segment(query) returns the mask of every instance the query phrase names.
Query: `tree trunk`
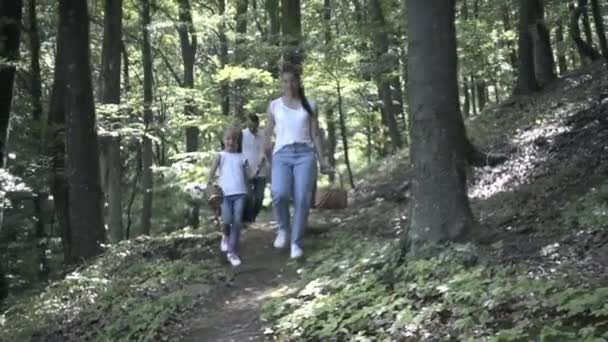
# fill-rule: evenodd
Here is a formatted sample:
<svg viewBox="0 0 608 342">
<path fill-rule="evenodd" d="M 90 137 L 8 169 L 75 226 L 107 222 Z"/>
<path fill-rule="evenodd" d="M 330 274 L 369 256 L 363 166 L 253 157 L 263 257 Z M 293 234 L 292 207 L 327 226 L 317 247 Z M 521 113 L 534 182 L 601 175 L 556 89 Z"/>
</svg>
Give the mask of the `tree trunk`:
<svg viewBox="0 0 608 342">
<path fill-rule="evenodd" d="M 388 74 L 396 68 L 398 64 L 392 57 L 389 52 L 389 38 L 382 8 L 379 0 L 372 0 L 368 3 L 371 21 L 371 25 L 375 30 L 373 38 L 375 46 L 376 64 L 375 80 L 378 88 L 379 97 L 382 102 L 382 108 L 385 119 L 385 124 L 391 138 L 393 151 L 396 151 L 403 146 L 398 124 L 396 118 L 397 114 L 395 110 L 396 108 L 393 104 L 393 98 L 391 88 L 391 81 Z"/>
<path fill-rule="evenodd" d="M 121 94 L 121 56 L 123 48 L 122 35 L 122 0 L 106 0 L 105 4 L 104 25 L 104 33 L 102 47 L 102 61 L 100 77 L 100 102 L 106 104 L 120 104 Z M 122 162 L 120 158 L 120 137 L 111 135 L 100 140 L 103 160 L 107 161 L 102 169 L 102 179 L 105 179 L 104 189 L 107 203 L 107 213 L 106 220 L 108 224 L 110 242 L 119 242 L 123 237 L 122 212 L 122 191 L 121 187 L 122 175 Z"/>
<path fill-rule="evenodd" d="M 229 63 L 228 58 L 228 43 L 227 38 L 225 33 L 226 27 L 223 19 L 219 27 L 219 38 L 220 50 L 219 57 L 220 67 L 223 68 Z M 227 81 L 224 81 L 220 86 L 221 107 L 223 116 L 228 116 L 230 113 L 230 87 Z M 226 9 L 225 0 L 218 0 L 219 10 L 219 15 L 223 17 L 226 13 Z"/>
<path fill-rule="evenodd" d="M 22 13 L 22 0 L 0 0 L 0 60 L 5 60 L 9 62 L 16 62 L 19 57 L 20 33 Z M 7 152 L 10 116 L 16 67 L 13 65 L 2 65 L 3 61 L 0 64 L 0 168 L 6 168 Z M 5 253 L 0 253 L 0 303 L 8 294 L 8 283 L 4 273 Z M 3 223 L 4 207 L 0 204 L 0 231 Z"/>
<path fill-rule="evenodd" d="M 102 50 L 102 60 L 100 76 L 100 99 L 102 103 L 111 104 L 120 104 L 120 98 L 121 58 L 122 40 L 122 0 L 105 0 L 104 28 Z"/>
<path fill-rule="evenodd" d="M 487 96 L 486 91 L 487 87 L 486 86 L 486 82 L 483 80 L 478 80 L 475 85 L 477 94 L 477 95 L 479 111 L 481 113 L 485 107 L 487 102 Z"/>
<path fill-rule="evenodd" d="M 142 0 L 142 26 L 143 32 L 142 57 L 142 61 L 144 72 L 143 82 L 144 96 L 144 119 L 145 131 L 149 132 L 152 124 L 153 116 L 152 110 L 153 96 L 153 70 L 150 37 L 148 29 L 150 22 L 150 4 L 149 0 Z M 140 230 L 137 235 L 149 235 L 151 227 L 152 206 L 153 196 L 153 175 L 152 171 L 153 159 L 152 140 L 145 134 L 142 140 L 142 177 L 143 199 L 143 205 L 141 215 Z"/>
<path fill-rule="evenodd" d="M 269 20 L 268 35 L 268 42 L 271 46 L 275 47 L 279 47 L 280 32 L 279 9 L 279 0 L 265 0 L 265 8 L 268 15 Z M 280 55 L 273 52 L 270 52 L 270 57 L 268 61 L 268 70 L 274 77 L 278 77 L 279 73 L 279 61 Z"/>
<path fill-rule="evenodd" d="M 535 78 L 534 57 L 534 47 L 532 37 L 530 33 L 530 26 L 534 25 L 538 16 L 538 0 L 519 0 L 519 26 L 518 30 L 519 34 L 518 43 L 518 68 L 517 81 L 515 89 L 515 94 L 529 94 L 538 90 L 538 85 Z"/>
<path fill-rule="evenodd" d="M 533 40 L 534 50 L 534 62 L 535 76 L 539 86 L 543 87 L 555 80 L 557 77 L 555 71 L 555 63 L 553 55 L 553 51 L 551 45 L 549 32 L 547 29 L 543 20 L 539 19 L 530 27 L 531 35 Z"/>
<path fill-rule="evenodd" d="M 477 115 L 478 114 L 477 105 L 477 94 L 475 90 L 476 79 L 472 76 L 470 78 L 469 87 L 471 98 L 471 102 L 473 115 Z"/>
<path fill-rule="evenodd" d="M 40 42 L 38 28 L 37 14 L 36 7 L 37 7 L 36 0 L 29 0 L 28 9 L 29 33 L 30 63 L 30 71 L 31 75 L 30 82 L 30 93 L 32 104 L 32 116 L 36 127 L 35 131 L 37 132 L 36 140 L 41 142 L 42 122 L 43 111 L 42 106 L 42 85 L 40 63 Z"/>
<path fill-rule="evenodd" d="M 588 1 L 589 0 L 578 0 L 579 7 L 583 8 L 582 9 L 582 13 L 581 14 L 582 18 L 583 30 L 584 30 L 585 40 L 588 45 L 593 47 L 594 45 L 593 41 L 593 37 L 590 20 L 589 16 Z"/>
<path fill-rule="evenodd" d="M 3 62 L 16 63 L 19 57 L 20 33 L 22 13 L 22 0 L 0 0 L 0 43 L 0 58 Z M 16 68 L 14 64 L 0 65 L 0 166 L 4 167 L 6 164 L 8 137 L 8 133 L 10 117 L 10 111 L 13 94 L 13 90 Z"/>
<path fill-rule="evenodd" d="M 564 43 L 565 45 L 564 29 L 563 24 L 559 23 L 556 30 L 556 37 L 557 43 L 556 50 L 556 54 L 558 62 L 559 72 L 560 75 L 564 75 L 568 70 L 567 62 L 567 58 L 565 52 L 565 48 Z"/>
<path fill-rule="evenodd" d="M 598 38 L 601 53 L 604 57 L 608 58 L 608 46 L 607 44 L 605 30 L 601 8 L 598 0 L 591 0 L 591 5 L 596 31 Z"/>
<path fill-rule="evenodd" d="M 581 33 L 579 25 L 579 20 L 581 16 L 587 9 L 587 0 L 578 0 L 578 6 L 574 7 L 570 6 L 571 11 L 570 22 L 570 30 L 572 38 L 583 61 L 587 59 L 593 61 L 599 59 L 600 55 L 593 47 L 593 46 L 584 41 L 581 37 Z"/>
<path fill-rule="evenodd" d="M 191 12 L 191 7 L 190 0 L 180 0 L 179 21 L 178 31 L 180 39 L 184 71 L 183 83 L 185 88 L 190 90 L 194 89 L 194 65 L 197 47 L 197 39 L 194 33 L 194 29 Z M 196 122 L 196 109 L 193 103 L 193 99 L 188 95 L 187 103 L 184 108 L 185 114 L 190 120 L 195 120 L 194 124 L 186 128 L 186 152 L 195 152 L 198 150 L 199 138 L 199 131 Z M 200 207 L 195 203 L 189 212 L 188 223 L 191 227 L 197 228 L 199 225 L 199 215 Z"/>
<path fill-rule="evenodd" d="M 342 96 L 342 90 L 340 80 L 336 77 L 336 86 L 338 98 L 338 108 L 340 125 L 340 129 L 342 138 L 344 152 L 345 166 L 346 164 L 350 185 L 353 190 L 355 186 L 349 155 L 348 134 L 346 126 L 346 122 L 345 115 L 343 111 Z"/>
<path fill-rule="evenodd" d="M 49 147 L 48 154 L 51 158 L 52 178 L 50 189 L 54 200 L 55 214 L 61 234 L 63 251 L 65 260 L 69 260 L 72 242 L 69 216 L 69 196 L 65 156 L 66 151 L 65 142 L 66 104 L 64 100 L 66 97 L 66 78 L 67 54 L 66 37 L 58 31 L 56 42 L 56 49 L 54 75 L 49 107 L 48 121 L 49 131 Z"/>
<path fill-rule="evenodd" d="M 281 24 L 283 45 L 283 64 L 293 66 L 296 68 L 301 70 L 304 56 L 302 46 L 301 11 L 300 0 L 281 0 L 282 26 Z"/>
<path fill-rule="evenodd" d="M 333 107 L 329 106 L 326 111 L 327 133 L 326 145 L 328 161 L 331 166 L 335 168 L 336 164 L 335 156 L 336 148 L 336 126 Z M 332 57 L 330 52 L 332 45 L 332 33 L 331 29 L 332 17 L 332 13 L 331 0 L 324 0 L 324 10 L 323 14 L 324 18 L 324 25 L 325 53 L 325 57 L 328 63 Z M 335 182 L 335 175 L 330 173 L 329 178 L 330 183 Z"/>
<path fill-rule="evenodd" d="M 68 261 L 75 262 L 95 256 L 102 251 L 100 244 L 105 241 L 105 235 L 103 219 L 103 197 L 100 184 L 98 144 L 95 121 L 95 112 L 89 60 L 89 22 L 88 11 L 86 2 L 75 0 L 61 0 L 59 4 L 60 21 L 59 28 L 59 34 L 65 36 L 66 50 L 66 64 L 70 67 L 66 68 L 66 135 L 67 169 L 69 188 L 69 215 L 71 231 L 71 252 Z"/>
<path fill-rule="evenodd" d="M 247 58 L 246 52 L 245 39 L 247 32 L 247 26 L 248 22 L 247 18 L 248 12 L 248 0 L 237 0 L 236 7 L 236 33 L 234 57 L 235 65 L 244 66 Z M 244 119 L 244 107 L 245 103 L 244 92 L 247 82 L 241 78 L 234 81 L 234 105 L 235 115 L 242 120 Z"/>
<path fill-rule="evenodd" d="M 420 245 L 429 242 L 436 242 L 465 240 L 469 238 L 475 223 L 469 205 L 467 194 L 465 165 L 467 140 L 463 121 L 460 113 L 458 97 L 456 40 L 454 21 L 454 10 L 455 0 L 408 0 L 409 68 L 410 107 L 412 111 L 411 143 L 410 154 L 413 167 L 412 193 L 414 204 L 412 209 L 411 224 L 408 235 L 410 251 L 414 253 L 419 250 Z"/>
<path fill-rule="evenodd" d="M 502 16 L 502 20 L 505 31 L 512 31 L 511 16 L 511 10 L 509 7 L 510 2 L 506 1 L 500 2 L 501 6 Z M 518 69 L 518 55 L 511 41 L 508 42 L 509 56 L 509 60 L 514 71 Z"/>
<path fill-rule="evenodd" d="M 464 77 L 462 82 L 462 86 L 464 95 L 463 114 L 465 118 L 469 117 L 470 113 L 470 106 L 471 108 L 469 92 L 468 81 L 466 77 Z"/>
</svg>

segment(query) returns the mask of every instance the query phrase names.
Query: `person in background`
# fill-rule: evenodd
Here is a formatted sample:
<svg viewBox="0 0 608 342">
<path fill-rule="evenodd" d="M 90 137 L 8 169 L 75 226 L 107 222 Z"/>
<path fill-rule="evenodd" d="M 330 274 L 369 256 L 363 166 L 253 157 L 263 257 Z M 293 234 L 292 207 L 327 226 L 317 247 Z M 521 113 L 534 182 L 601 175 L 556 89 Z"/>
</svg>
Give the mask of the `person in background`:
<svg viewBox="0 0 608 342">
<path fill-rule="evenodd" d="M 248 162 L 250 173 L 249 178 L 249 198 L 247 207 L 245 210 L 245 221 L 254 222 L 262 208 L 269 171 L 269 163 L 264 152 L 264 134 L 259 128 L 259 118 L 255 113 L 248 116 L 247 126 L 242 132 L 242 143 L 243 153 Z"/>
<path fill-rule="evenodd" d="M 268 125 L 266 129 L 265 147 L 270 148 L 273 133 L 277 134 L 273 150 L 271 183 L 273 204 L 278 224 L 277 236 L 274 242 L 274 248 L 284 248 L 287 241 L 287 234 L 291 231 L 291 244 L 290 254 L 291 258 L 300 258 L 303 253 L 301 244 L 309 213 L 311 202 L 312 191 L 318 160 L 323 174 L 332 172 L 331 168 L 323 154 L 323 147 L 319 135 L 319 128 L 318 117 L 315 104 L 306 98 L 298 69 L 286 67 L 281 74 L 283 95 L 270 103 L 268 107 Z M 291 226 L 289 203 L 293 198 L 294 222 Z"/>
<path fill-rule="evenodd" d="M 223 228 L 223 233 L 220 245 L 221 252 L 226 252 L 227 258 L 231 265 L 236 266 L 241 265 L 241 260 L 238 255 L 238 246 L 242 224 L 243 212 L 246 200 L 247 192 L 247 180 L 249 173 L 247 160 L 242 152 L 241 140 L 241 129 L 232 127 L 225 132 L 223 142 L 224 147 L 222 151 L 218 153 L 215 159 L 209 175 L 207 187 L 212 187 L 212 181 L 215 176 L 217 170 L 219 169 L 219 185 L 223 194 L 223 201 L 221 207 L 221 212 Z"/>
</svg>

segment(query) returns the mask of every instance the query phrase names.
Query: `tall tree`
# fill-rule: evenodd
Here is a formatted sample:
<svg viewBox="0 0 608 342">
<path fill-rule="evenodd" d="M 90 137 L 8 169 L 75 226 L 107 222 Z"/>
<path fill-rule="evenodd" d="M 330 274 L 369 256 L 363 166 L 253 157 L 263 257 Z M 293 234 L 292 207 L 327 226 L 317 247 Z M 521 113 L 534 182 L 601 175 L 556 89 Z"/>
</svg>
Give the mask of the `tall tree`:
<svg viewBox="0 0 608 342">
<path fill-rule="evenodd" d="M 564 25 L 560 22 L 557 27 L 555 33 L 557 43 L 556 46 L 556 53 L 559 71 L 560 75 L 565 74 L 568 70 L 566 51 L 564 44 L 565 40 L 564 31 Z"/>
<path fill-rule="evenodd" d="M 597 60 L 600 56 L 591 43 L 582 39 L 580 30 L 579 21 L 582 15 L 587 12 L 587 8 L 588 0 L 578 0 L 576 7 L 571 4 L 570 7 L 571 14 L 570 17 L 570 30 L 571 36 L 584 63 L 585 60 Z"/>
<path fill-rule="evenodd" d="M 228 42 L 226 34 L 226 27 L 225 23 L 226 5 L 225 0 L 218 0 L 218 4 L 219 14 L 222 18 L 218 30 L 219 42 L 220 46 L 219 51 L 219 57 L 220 67 L 224 68 L 229 63 L 228 58 Z M 228 83 L 224 81 L 220 86 L 221 107 L 223 115 L 228 116 L 230 112 L 230 87 Z"/>
<path fill-rule="evenodd" d="M 119 104 L 121 97 L 121 68 L 122 36 L 122 0 L 106 0 L 104 14 L 104 32 L 102 46 L 102 61 L 100 77 L 100 102 L 106 104 Z M 120 157 L 120 151 L 121 137 L 112 133 L 100 139 L 101 149 L 105 167 L 102 168 L 102 179 L 106 180 L 104 188 L 108 205 L 107 219 L 108 223 L 110 240 L 114 242 L 120 241 L 124 237 L 122 219 L 122 191 L 121 187 L 122 173 L 122 161 Z"/>
<path fill-rule="evenodd" d="M 326 111 L 327 133 L 327 142 L 326 146 L 327 150 L 328 161 L 332 168 L 336 166 L 335 154 L 337 142 L 336 131 L 336 123 L 335 121 L 333 104 L 328 104 L 328 107 Z M 331 0 L 324 0 L 323 15 L 324 20 L 323 24 L 325 44 L 325 57 L 328 62 L 332 58 L 331 54 L 332 46 L 332 32 L 331 28 L 332 18 L 332 7 Z M 329 174 L 330 182 L 333 183 L 335 176 L 334 174 Z"/>
<path fill-rule="evenodd" d="M 149 235 L 151 227 L 152 206 L 153 196 L 153 175 L 152 171 L 153 157 L 152 141 L 148 135 L 151 128 L 153 116 L 152 110 L 153 96 L 153 70 L 149 27 L 150 25 L 150 0 L 141 0 L 142 6 L 141 20 L 143 37 L 142 46 L 143 82 L 144 119 L 145 133 L 142 139 L 142 173 L 143 205 L 141 215 L 140 229 L 139 234 Z"/>
<path fill-rule="evenodd" d="M 598 0 L 591 0 L 591 5 L 593 17 L 600 47 L 601 54 L 608 59 L 608 47 L 607 43 L 603 17 L 601 8 L 600 4 Z"/>
<path fill-rule="evenodd" d="M 555 66 L 555 62 L 551 45 L 549 30 L 547 28 L 544 21 L 544 8 L 542 0 L 535 0 L 537 3 L 536 21 L 529 27 L 532 38 L 534 47 L 534 66 L 537 83 L 540 87 L 543 87 L 549 83 L 556 79 Z"/>
<path fill-rule="evenodd" d="M 515 92 L 521 94 L 529 94 L 539 89 L 535 76 L 534 59 L 534 47 L 530 27 L 536 23 L 539 4 L 537 0 L 519 0 L 519 25 L 518 30 L 519 34 L 518 43 L 518 60 L 517 83 L 515 88 Z"/>
<path fill-rule="evenodd" d="M 244 66 L 246 59 L 246 54 L 245 37 L 247 33 L 248 0 L 237 0 L 236 7 L 236 33 L 234 57 L 234 64 Z M 242 119 L 244 115 L 243 111 L 245 100 L 243 93 L 246 86 L 245 80 L 241 79 L 237 79 L 234 84 L 235 88 L 234 95 L 235 114 Z"/>
<path fill-rule="evenodd" d="M 11 108 L 16 67 L 13 63 L 17 61 L 19 54 L 21 20 L 22 16 L 22 0 L 0 0 L 0 168 L 5 168 L 6 164 L 6 159 L 8 136 L 8 127 L 10 119 L 10 112 Z M 4 262 L 4 255 L 0 255 L 0 302 L 8 295 L 8 285 L 6 280 L 3 266 Z M 0 228 L 2 227 L 3 221 L 3 214 L 4 208 L 0 204 Z"/>
<path fill-rule="evenodd" d="M 374 36 L 373 38 L 375 47 L 376 67 L 375 78 L 382 105 L 381 109 L 385 124 L 390 136 L 393 149 L 395 151 L 402 147 L 402 140 L 396 118 L 397 113 L 393 104 L 393 95 L 391 89 L 391 80 L 389 75 L 391 71 L 399 66 L 389 51 L 389 40 L 386 23 L 380 1 L 378 0 L 370 0 L 369 5 L 369 9 L 372 27 L 374 28 Z"/>
<path fill-rule="evenodd" d="M 179 0 L 180 9 L 179 10 L 179 20 L 178 31 L 180 39 L 182 57 L 184 69 L 183 83 L 184 87 L 191 90 L 194 89 L 194 71 L 197 46 L 197 37 L 194 31 L 194 27 L 192 19 L 192 9 L 190 0 Z M 196 121 L 186 128 L 186 152 L 195 152 L 198 150 L 199 138 L 199 130 Z M 196 204 L 190 209 L 188 224 L 193 227 L 198 227 L 199 223 L 199 208 Z M 196 109 L 193 103 L 193 99 L 189 96 L 184 109 L 186 115 L 191 121 L 196 119 Z"/>
<path fill-rule="evenodd" d="M 410 128 L 411 140 L 410 152 L 413 169 L 412 193 L 414 202 L 412 210 L 411 224 L 408 236 L 411 250 L 415 252 L 424 242 L 437 242 L 467 239 L 470 235 L 474 222 L 467 196 L 465 164 L 467 140 L 463 121 L 460 114 L 457 79 L 457 63 L 456 40 L 454 22 L 455 0 L 407 0 L 408 12 L 407 18 L 409 38 L 409 89 L 412 124 Z"/>
<path fill-rule="evenodd" d="M 279 0 L 265 0 L 265 9 L 268 16 L 268 30 L 267 28 L 268 37 L 267 42 L 272 46 L 278 46 L 280 37 L 280 31 L 279 8 Z M 279 57 L 276 53 L 272 52 L 268 61 L 268 69 L 273 76 L 277 77 L 279 73 L 278 61 L 278 57 Z"/>
<path fill-rule="evenodd" d="M 69 212 L 71 247 L 68 261 L 73 262 L 99 254 L 102 250 L 100 244 L 105 241 L 105 236 L 102 209 L 102 194 L 100 182 L 98 144 L 95 123 L 95 110 L 90 67 L 89 36 L 89 23 L 88 10 L 86 2 L 75 0 L 60 0 L 59 5 L 59 35 L 63 35 L 66 48 L 66 91 L 64 100 L 66 104 L 66 137 L 67 169 L 69 189 Z"/>
<path fill-rule="evenodd" d="M 302 40 L 301 17 L 301 11 L 300 0 L 281 0 L 281 16 L 282 23 L 281 27 L 282 31 L 283 49 L 283 63 L 291 65 L 301 69 L 303 60 Z"/>
<path fill-rule="evenodd" d="M 29 0 L 28 7 L 28 19 L 29 25 L 28 29 L 30 58 L 30 74 L 31 74 L 29 87 L 32 104 L 32 116 L 34 120 L 38 134 L 37 139 L 41 138 L 40 134 L 42 127 L 42 122 L 41 122 L 43 114 L 42 103 L 42 85 L 40 65 L 40 41 L 38 29 L 37 10 L 37 0 Z"/>
</svg>

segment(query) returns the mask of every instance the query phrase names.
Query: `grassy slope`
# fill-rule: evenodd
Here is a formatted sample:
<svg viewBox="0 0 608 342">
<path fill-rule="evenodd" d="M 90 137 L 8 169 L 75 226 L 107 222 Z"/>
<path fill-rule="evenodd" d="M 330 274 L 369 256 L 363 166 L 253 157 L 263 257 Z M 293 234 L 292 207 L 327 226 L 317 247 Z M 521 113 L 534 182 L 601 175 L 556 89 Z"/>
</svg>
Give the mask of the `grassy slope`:
<svg viewBox="0 0 608 342">
<path fill-rule="evenodd" d="M 605 267 L 608 253 L 608 153 L 608 101 L 604 99 L 608 76 L 604 65 L 597 63 L 561 79 L 549 89 L 535 96 L 515 98 L 487 110 L 480 116 L 468 122 L 469 135 L 482 147 L 509 154 L 509 160 L 502 166 L 474 170 L 469 184 L 472 206 L 486 238 L 481 244 L 444 246 L 434 258 L 397 262 L 398 246 L 396 239 L 407 228 L 407 157 L 401 156 L 388 160 L 358 186 L 350 210 L 325 219 L 337 227 L 327 237 L 327 247 L 312 257 L 299 286 L 279 295 L 266 306 L 265 316 L 274 335 L 285 340 L 346 340 L 359 341 L 382 340 L 409 341 L 468 340 L 523 341 L 608 341 L 608 273 Z"/>
</svg>

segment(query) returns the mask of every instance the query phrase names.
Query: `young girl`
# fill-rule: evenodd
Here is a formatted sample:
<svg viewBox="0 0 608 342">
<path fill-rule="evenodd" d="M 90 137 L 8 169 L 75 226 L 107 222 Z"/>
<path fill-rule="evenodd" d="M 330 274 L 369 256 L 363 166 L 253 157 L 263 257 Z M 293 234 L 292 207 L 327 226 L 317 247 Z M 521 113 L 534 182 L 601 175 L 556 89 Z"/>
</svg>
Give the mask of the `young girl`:
<svg viewBox="0 0 608 342">
<path fill-rule="evenodd" d="M 221 209 L 223 228 L 223 234 L 220 246 L 222 252 L 227 252 L 227 259 L 234 266 L 240 265 L 241 261 L 237 253 L 237 248 L 239 240 L 242 223 L 243 212 L 246 200 L 248 167 L 246 158 L 242 153 L 241 140 L 241 130 L 237 128 L 229 128 L 224 135 L 224 150 L 218 153 L 210 172 L 208 186 L 210 186 L 218 168 L 219 168 L 219 185 L 223 193 L 223 201 Z"/>
</svg>

